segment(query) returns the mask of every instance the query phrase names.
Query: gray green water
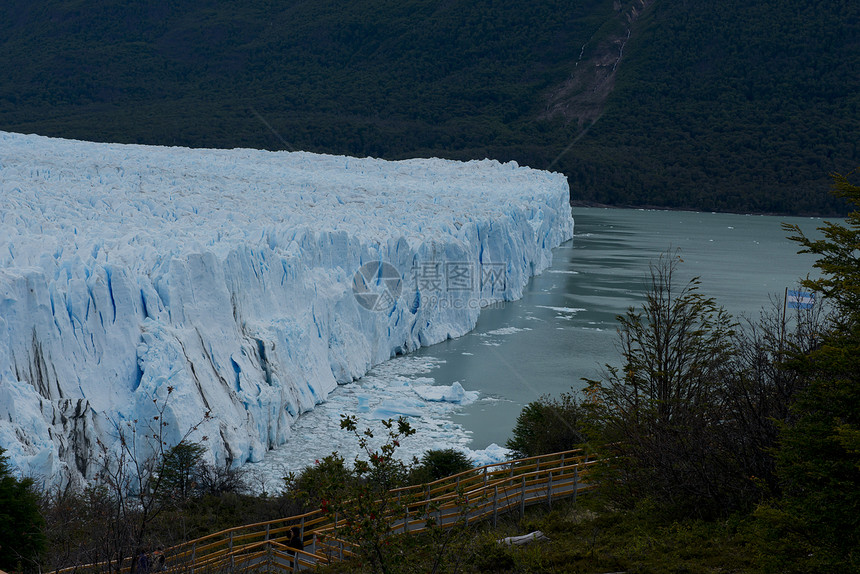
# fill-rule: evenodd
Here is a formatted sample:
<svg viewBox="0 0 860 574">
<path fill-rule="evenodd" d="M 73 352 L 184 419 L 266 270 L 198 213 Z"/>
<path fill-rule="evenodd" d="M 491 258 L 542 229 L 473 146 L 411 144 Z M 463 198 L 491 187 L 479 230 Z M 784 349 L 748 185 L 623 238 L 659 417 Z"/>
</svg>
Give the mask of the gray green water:
<svg viewBox="0 0 860 574">
<path fill-rule="evenodd" d="M 530 281 L 521 300 L 482 310 L 476 329 L 466 335 L 395 358 L 373 368 L 364 378 L 336 389 L 327 401 L 299 418 L 286 445 L 268 454 L 258 470 L 277 484 L 285 472 L 300 470 L 336 450 L 349 461 L 361 454 L 351 435 L 338 430 L 341 415 L 348 412 L 360 418 L 359 428 L 376 427 L 384 437 L 375 408 L 406 408 L 419 414 L 409 419 L 418 433 L 403 443 L 400 454 L 408 460 L 432 448 L 458 447 L 480 451 L 493 443 L 504 445 L 523 406 L 545 394 L 553 395 L 583 387 L 582 377 L 596 378 L 601 364 L 619 364 L 616 342 L 615 316 L 642 302 L 649 262 L 675 247 L 683 261 L 675 273 L 683 281 L 699 275 L 702 293 L 713 297 L 733 315 L 755 316 L 813 268 L 814 257 L 796 254 L 797 246 L 786 238 L 780 222 L 797 223 L 812 236 L 822 220 L 684 212 L 593 209 L 574 209 L 575 237 L 553 251 L 553 265 Z M 479 391 L 479 400 L 467 405 L 425 401 L 415 396 L 416 385 L 451 385 L 457 381 L 468 391 Z"/>
<path fill-rule="evenodd" d="M 436 384 L 449 385 L 457 380 L 468 390 L 479 390 L 483 399 L 459 410 L 453 419 L 472 433 L 471 449 L 480 449 L 493 442 L 504 445 L 522 407 L 543 394 L 555 394 L 583 387 L 582 377 L 595 377 L 603 363 L 617 364 L 615 316 L 642 301 L 648 264 L 668 249 L 678 249 L 683 262 L 676 271 L 683 280 L 699 275 L 703 294 L 713 297 L 733 315 L 757 316 L 761 309 L 770 305 L 769 298 L 782 297 L 786 287 L 795 287 L 799 278 L 813 272 L 814 257 L 797 254 L 797 245 L 786 239 L 781 222 L 797 223 L 809 234 L 822 223 L 820 219 L 681 212 L 587 208 L 574 210 L 575 238 L 554 250 L 553 265 L 531 281 L 521 300 L 482 311 L 477 328 L 465 336 L 419 350 L 415 355 L 444 361 L 431 373 Z"/>
</svg>

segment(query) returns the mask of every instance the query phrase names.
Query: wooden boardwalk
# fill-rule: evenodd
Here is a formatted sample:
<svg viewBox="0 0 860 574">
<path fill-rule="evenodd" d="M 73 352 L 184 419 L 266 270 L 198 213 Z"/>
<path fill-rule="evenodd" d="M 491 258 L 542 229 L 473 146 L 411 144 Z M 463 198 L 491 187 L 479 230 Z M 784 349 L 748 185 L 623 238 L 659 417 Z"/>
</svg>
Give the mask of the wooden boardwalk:
<svg viewBox="0 0 860 574">
<path fill-rule="evenodd" d="M 486 520 L 495 524 L 500 514 L 515 511 L 524 513 L 526 506 L 541 503 L 551 505 L 556 499 L 576 497 L 579 492 L 594 487 L 584 480 L 595 461 L 580 449 L 484 466 L 430 483 L 391 491 L 406 509 L 406 513 L 392 519 L 390 528 L 393 534 L 422 532 L 430 519 L 443 528 L 459 524 L 467 525 Z M 175 574 L 244 573 L 265 572 L 269 573 L 294 572 L 345 559 L 351 555 L 349 544 L 332 536 L 340 518 L 330 516 L 319 509 L 305 514 L 228 529 L 169 548 L 165 550 L 167 572 Z M 56 574 L 99 574 L 105 572 L 130 572 L 130 558 L 122 565 L 102 563 L 83 565 L 57 570 Z M 290 529 L 298 526 L 306 549 L 294 555 L 286 545 Z"/>
</svg>

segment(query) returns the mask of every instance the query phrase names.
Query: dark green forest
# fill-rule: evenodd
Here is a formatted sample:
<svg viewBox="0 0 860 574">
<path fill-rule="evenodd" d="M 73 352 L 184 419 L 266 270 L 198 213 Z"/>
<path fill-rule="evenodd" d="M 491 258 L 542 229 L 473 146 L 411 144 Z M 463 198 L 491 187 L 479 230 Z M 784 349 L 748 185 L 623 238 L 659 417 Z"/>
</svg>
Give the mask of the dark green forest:
<svg viewBox="0 0 860 574">
<path fill-rule="evenodd" d="M 827 193 L 831 172 L 847 173 L 859 166 L 857 135 L 860 131 L 860 5 L 843 0 L 807 1 L 596 0 L 515 2 L 503 0 L 429 2 L 424 0 L 334 2 L 330 0 L 219 2 L 49 0 L 37 3 L 9 0 L 0 4 L 0 130 L 88 140 L 199 147 L 287 149 L 397 159 L 422 155 L 464 159 L 489 157 L 562 172 L 569 176 L 572 202 L 763 213 L 844 214 L 845 206 Z"/>
</svg>

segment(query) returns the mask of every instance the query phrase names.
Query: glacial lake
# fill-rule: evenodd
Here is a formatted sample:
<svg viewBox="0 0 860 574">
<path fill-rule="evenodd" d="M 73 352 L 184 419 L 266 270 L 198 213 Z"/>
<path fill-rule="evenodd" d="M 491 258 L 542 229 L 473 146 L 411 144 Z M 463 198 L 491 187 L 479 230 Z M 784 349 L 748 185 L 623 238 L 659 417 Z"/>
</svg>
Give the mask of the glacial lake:
<svg viewBox="0 0 860 574">
<path fill-rule="evenodd" d="M 523 406 L 545 394 L 555 395 L 585 386 L 582 377 L 595 378 L 603 364 L 620 365 L 615 317 L 643 301 L 649 264 L 671 248 L 683 259 L 676 276 L 683 281 L 698 275 L 703 295 L 712 296 L 733 315 L 755 317 L 807 273 L 815 276 L 814 256 L 797 254 L 797 245 L 787 239 L 780 223 L 795 223 L 814 236 L 823 219 L 624 209 L 574 208 L 575 237 L 553 251 L 553 265 L 531 280 L 522 299 L 482 310 L 476 329 L 465 335 L 377 365 L 365 378 L 335 390 L 328 402 L 299 417 L 288 444 L 272 452 L 259 467 L 267 474 L 299 469 L 336 450 L 349 460 L 355 455 L 354 440 L 337 427 L 341 412 L 358 413 L 360 424 L 374 425 L 374 421 L 361 418 L 382 403 L 403 401 L 412 388 L 459 383 L 466 391 L 478 391 L 479 399 L 465 406 L 408 399 L 414 407 L 413 423 L 419 433 L 404 443 L 404 455 L 418 455 L 428 448 L 458 447 L 480 451 L 492 443 L 504 445 Z"/>
</svg>

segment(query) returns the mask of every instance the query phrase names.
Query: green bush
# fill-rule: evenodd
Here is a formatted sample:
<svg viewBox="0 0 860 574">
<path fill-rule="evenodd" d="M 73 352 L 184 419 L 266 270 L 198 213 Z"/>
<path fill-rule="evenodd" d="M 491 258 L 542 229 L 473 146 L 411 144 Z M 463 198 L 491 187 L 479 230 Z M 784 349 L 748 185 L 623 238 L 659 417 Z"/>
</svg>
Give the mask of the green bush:
<svg viewBox="0 0 860 574">
<path fill-rule="evenodd" d="M 46 539 L 44 531 L 45 523 L 40 513 L 38 496 L 33 487 L 33 480 L 28 478 L 18 479 L 13 475 L 4 450 L 0 446 L 0 569 L 11 571 L 37 571 L 40 558 L 45 549 Z"/>
<path fill-rule="evenodd" d="M 471 565 L 481 572 L 505 572 L 510 570 L 515 566 L 515 561 L 512 549 L 510 547 L 499 544 L 496 540 L 487 539 L 478 544 L 475 554 L 471 559 Z"/>
<path fill-rule="evenodd" d="M 298 501 L 304 509 L 317 509 L 324 497 L 323 485 L 342 485 L 344 489 L 356 481 L 350 469 L 346 466 L 344 458 L 334 452 L 322 459 L 315 461 L 315 465 L 307 467 L 297 475 L 291 474 L 284 478 L 286 496 Z"/>
<path fill-rule="evenodd" d="M 573 449 L 587 442 L 586 426 L 589 420 L 587 408 L 571 393 L 564 393 L 557 398 L 544 395 L 538 401 L 527 404 L 518 416 L 511 437 L 506 443 L 506 447 L 511 450 L 513 458 L 523 458 Z"/>
<path fill-rule="evenodd" d="M 860 398 L 860 265 L 857 258 L 857 246 L 860 241 L 860 186 L 852 184 L 846 176 L 834 175 L 834 194 L 849 200 L 856 208 L 846 220 L 846 224 L 827 222 L 820 228 L 823 239 L 808 239 L 797 226 L 785 226 L 804 250 L 819 256 L 815 266 L 821 270 L 821 278 L 803 280 L 803 286 L 814 291 L 832 306 L 831 328 L 818 348 L 797 357 L 790 366 L 810 376 L 810 384 L 800 392 L 792 407 L 792 416 L 781 429 L 779 449 L 776 453 L 777 471 L 783 493 L 781 499 L 761 506 L 757 514 L 769 537 L 776 542 L 776 553 L 767 547 L 761 554 L 773 568 L 796 572 L 860 572 Z"/>
<path fill-rule="evenodd" d="M 452 448 L 430 450 L 424 453 L 417 466 L 412 470 L 410 482 L 417 483 L 430 482 L 469 470 L 474 467 L 464 453 Z"/>
</svg>

